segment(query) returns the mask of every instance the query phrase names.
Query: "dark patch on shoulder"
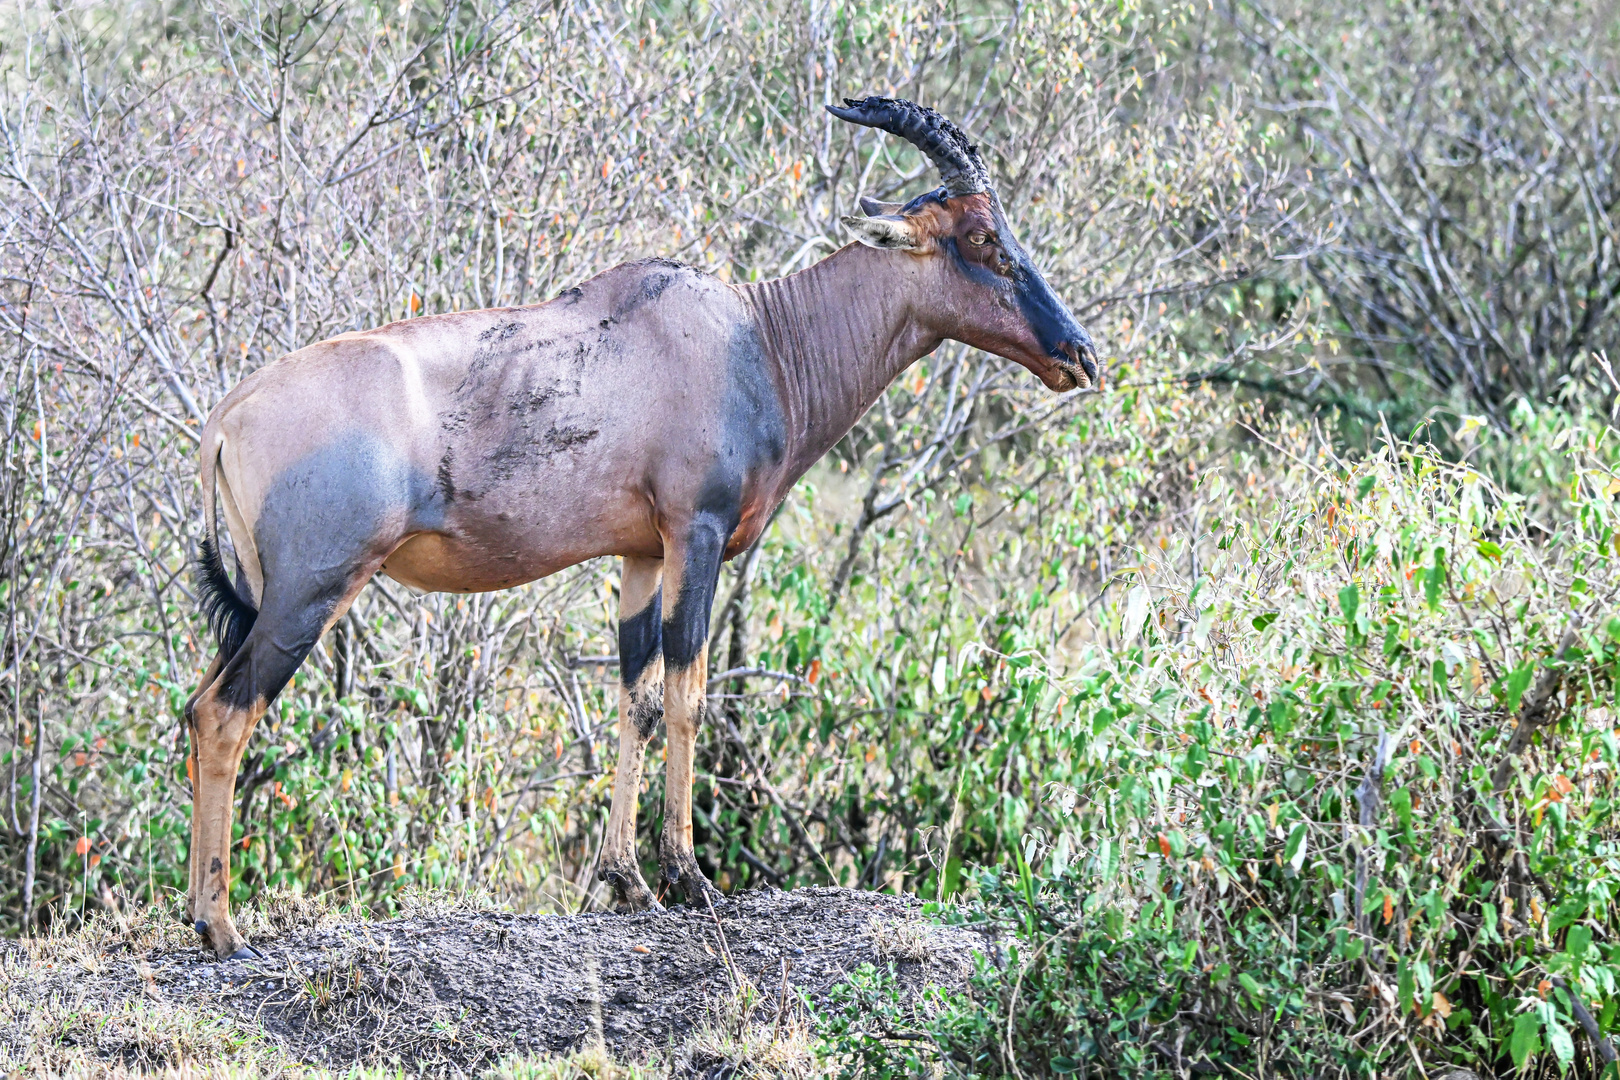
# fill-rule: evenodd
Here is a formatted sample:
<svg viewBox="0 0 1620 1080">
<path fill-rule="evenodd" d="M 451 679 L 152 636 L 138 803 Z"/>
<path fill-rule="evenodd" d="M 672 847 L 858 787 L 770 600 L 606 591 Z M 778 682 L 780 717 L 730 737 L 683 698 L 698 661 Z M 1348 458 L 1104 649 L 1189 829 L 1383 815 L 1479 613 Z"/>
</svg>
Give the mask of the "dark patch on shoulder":
<svg viewBox="0 0 1620 1080">
<path fill-rule="evenodd" d="M 727 359 L 728 379 L 724 420 L 728 455 L 733 458 L 733 466 L 740 476 L 752 476 L 780 465 L 786 456 L 787 440 L 786 421 L 775 384 L 764 361 L 764 346 L 753 326 L 742 326 L 734 334 Z"/>
<path fill-rule="evenodd" d="M 507 341 L 522 329 L 522 323 L 515 321 L 490 326 L 478 336 L 478 341 L 482 343 L 497 343 Z"/>
<path fill-rule="evenodd" d="M 583 299 L 584 294 L 582 288 L 576 286 L 564 290 L 558 293 L 555 299 L 564 301 L 571 305 L 578 302 Z"/>
</svg>

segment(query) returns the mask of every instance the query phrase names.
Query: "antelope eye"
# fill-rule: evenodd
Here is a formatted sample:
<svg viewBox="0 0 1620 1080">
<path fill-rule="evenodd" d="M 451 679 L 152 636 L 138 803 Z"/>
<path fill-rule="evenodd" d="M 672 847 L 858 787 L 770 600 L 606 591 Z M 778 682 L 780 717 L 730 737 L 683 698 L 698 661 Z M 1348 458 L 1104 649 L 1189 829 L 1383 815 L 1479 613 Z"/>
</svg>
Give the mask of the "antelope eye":
<svg viewBox="0 0 1620 1080">
<path fill-rule="evenodd" d="M 988 242 L 989 238 L 987 234 L 981 231 L 975 231 L 968 234 L 968 239 L 971 244 L 975 246 L 983 246 Z"/>
</svg>

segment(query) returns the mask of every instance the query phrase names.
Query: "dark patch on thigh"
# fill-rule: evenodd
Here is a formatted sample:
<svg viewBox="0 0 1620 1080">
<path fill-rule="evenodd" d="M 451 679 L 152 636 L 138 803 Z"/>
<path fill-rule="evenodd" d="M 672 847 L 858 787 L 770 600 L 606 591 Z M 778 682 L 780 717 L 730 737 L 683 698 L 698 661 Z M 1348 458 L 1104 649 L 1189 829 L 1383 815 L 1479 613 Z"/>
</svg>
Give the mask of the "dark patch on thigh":
<svg viewBox="0 0 1620 1080">
<path fill-rule="evenodd" d="M 328 574 L 359 564 L 377 543 L 385 524 L 392 518 L 401 528 L 413 508 L 413 476 L 403 452 L 367 431 L 352 431 L 309 453 L 284 470 L 269 485 L 254 532 L 266 587 L 286 576 L 285 586 L 312 573 Z"/>
<path fill-rule="evenodd" d="M 361 572 L 408 526 L 440 507 L 438 485 L 421 470 L 411 470 L 402 453 L 370 432 L 352 431 L 305 455 L 272 480 L 253 533 L 265 580 L 259 614 L 243 646 L 222 671 L 219 696 L 232 706 L 249 709 L 259 699 L 271 702 L 315 644 L 327 618 Z"/>
<path fill-rule="evenodd" d="M 560 291 L 554 299 L 564 302 L 569 305 L 575 304 L 581 301 L 584 296 L 583 288 L 576 286 Z"/>
</svg>

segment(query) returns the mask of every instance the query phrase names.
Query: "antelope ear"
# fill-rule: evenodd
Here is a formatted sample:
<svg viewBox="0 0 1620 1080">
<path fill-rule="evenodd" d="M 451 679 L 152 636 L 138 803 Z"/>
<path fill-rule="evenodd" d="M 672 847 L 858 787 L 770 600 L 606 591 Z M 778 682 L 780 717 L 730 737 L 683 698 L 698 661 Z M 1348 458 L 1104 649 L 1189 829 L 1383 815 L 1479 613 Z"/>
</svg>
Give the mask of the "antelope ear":
<svg viewBox="0 0 1620 1080">
<path fill-rule="evenodd" d="M 916 224 L 901 215 L 886 215 L 870 217 L 842 217 L 842 222 L 863 245 L 885 250 L 916 250 L 920 241 Z"/>
<path fill-rule="evenodd" d="M 859 204 L 864 214 L 868 216 L 891 215 L 898 215 L 904 204 L 883 202 L 864 195 L 859 197 Z"/>
</svg>

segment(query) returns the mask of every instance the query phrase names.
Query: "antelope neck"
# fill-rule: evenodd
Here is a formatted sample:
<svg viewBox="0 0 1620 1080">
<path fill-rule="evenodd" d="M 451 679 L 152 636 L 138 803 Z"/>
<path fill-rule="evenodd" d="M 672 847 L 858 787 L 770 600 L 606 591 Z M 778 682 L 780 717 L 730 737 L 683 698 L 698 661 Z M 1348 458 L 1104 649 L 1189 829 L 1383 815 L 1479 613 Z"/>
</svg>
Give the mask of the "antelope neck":
<svg viewBox="0 0 1620 1080">
<path fill-rule="evenodd" d="M 789 474 L 798 477 L 843 437 L 885 389 L 906 368 L 936 347 L 943 338 L 922 325 L 915 303 L 927 269 L 925 260 L 851 244 L 811 267 L 784 278 L 739 287 L 753 311 L 766 353 L 775 369 L 787 425 Z"/>
</svg>

